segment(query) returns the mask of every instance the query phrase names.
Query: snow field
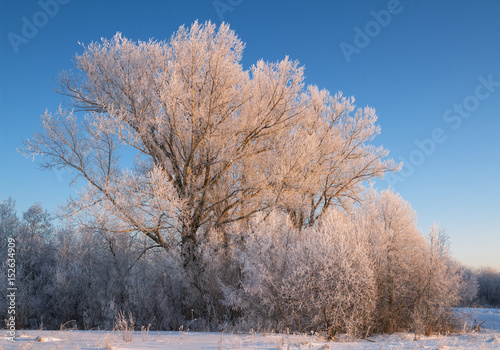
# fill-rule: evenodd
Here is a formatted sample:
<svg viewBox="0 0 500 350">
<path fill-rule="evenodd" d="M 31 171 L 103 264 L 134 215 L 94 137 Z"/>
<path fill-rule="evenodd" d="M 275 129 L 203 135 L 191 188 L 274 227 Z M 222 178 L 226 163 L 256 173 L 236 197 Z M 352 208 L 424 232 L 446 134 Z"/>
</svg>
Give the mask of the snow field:
<svg viewBox="0 0 500 350">
<path fill-rule="evenodd" d="M 446 335 L 420 336 L 416 338 L 414 334 L 408 333 L 396 333 L 389 335 L 375 335 L 366 340 L 341 339 L 335 342 L 328 342 L 319 336 L 266 333 L 246 333 L 242 334 L 218 332 L 194 332 L 186 331 L 160 332 L 152 331 L 148 332 L 134 331 L 131 342 L 124 342 L 124 334 L 117 331 L 86 331 L 70 330 L 58 331 L 36 330 L 18 331 L 14 342 L 10 341 L 5 330 L 0 339 L 0 350 L 36 350 L 40 349 L 97 350 L 154 349 L 179 350 L 214 349 L 218 350 L 241 349 L 269 350 L 273 349 L 282 350 L 304 349 L 311 350 L 343 349 L 348 350 L 403 350 L 418 349 L 441 350 L 455 349 L 466 350 L 500 349 L 500 309 L 491 309 L 461 308 L 456 311 L 463 317 L 464 329 L 469 329 L 478 323 L 482 324 L 480 332 L 474 331 L 453 335 Z"/>
</svg>

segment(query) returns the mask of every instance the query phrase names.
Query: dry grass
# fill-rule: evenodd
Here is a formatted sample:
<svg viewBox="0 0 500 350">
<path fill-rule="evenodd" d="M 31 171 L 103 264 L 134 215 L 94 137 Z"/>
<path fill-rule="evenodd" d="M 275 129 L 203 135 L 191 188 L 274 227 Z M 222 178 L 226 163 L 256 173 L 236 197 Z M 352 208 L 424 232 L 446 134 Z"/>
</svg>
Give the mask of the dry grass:
<svg viewBox="0 0 500 350">
<path fill-rule="evenodd" d="M 121 332 L 123 341 L 127 343 L 132 342 L 135 325 L 132 313 L 128 313 L 128 318 L 124 311 L 120 311 L 117 316 L 115 320 L 114 330 L 120 332 Z"/>
</svg>

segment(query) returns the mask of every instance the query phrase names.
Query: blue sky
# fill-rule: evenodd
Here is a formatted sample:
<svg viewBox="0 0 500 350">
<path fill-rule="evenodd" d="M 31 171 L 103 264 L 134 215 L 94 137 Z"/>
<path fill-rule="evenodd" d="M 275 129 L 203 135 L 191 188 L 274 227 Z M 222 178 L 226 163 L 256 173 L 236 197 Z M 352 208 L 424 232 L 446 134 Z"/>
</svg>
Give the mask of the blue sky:
<svg viewBox="0 0 500 350">
<path fill-rule="evenodd" d="M 500 268 L 500 4 L 496 1 L 290 1 L 231 0 L 179 1 L 144 1 L 50 0 L 32 1 L 0 0 L 0 199 L 11 197 L 16 200 L 18 210 L 23 211 L 36 201 L 51 210 L 62 204 L 75 190 L 68 185 L 69 175 L 63 172 L 42 172 L 15 150 L 40 127 L 40 116 L 45 110 L 54 111 L 63 99 L 53 91 L 59 71 L 72 68 L 73 55 L 82 52 L 78 42 L 88 43 L 112 36 L 118 31 L 128 38 L 146 40 L 150 38 L 168 39 L 180 25 L 198 21 L 228 22 L 246 44 L 243 63 L 247 68 L 259 59 L 275 61 L 287 55 L 305 65 L 306 83 L 354 96 L 358 107 L 369 105 L 377 110 L 382 133 L 373 143 L 389 148 L 391 157 L 406 164 L 403 172 L 374 185 L 380 189 L 390 186 L 410 202 L 418 214 L 420 228 L 425 231 L 436 220 L 451 238 L 453 255 L 470 266 L 491 265 Z"/>
</svg>

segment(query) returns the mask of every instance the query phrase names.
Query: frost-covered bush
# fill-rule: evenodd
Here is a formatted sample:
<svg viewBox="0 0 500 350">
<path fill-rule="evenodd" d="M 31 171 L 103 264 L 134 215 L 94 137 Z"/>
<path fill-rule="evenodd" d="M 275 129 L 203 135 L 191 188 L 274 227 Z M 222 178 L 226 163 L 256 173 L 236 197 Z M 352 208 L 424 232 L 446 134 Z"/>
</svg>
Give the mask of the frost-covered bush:
<svg viewBox="0 0 500 350">
<path fill-rule="evenodd" d="M 254 224 L 242 256 L 243 262 L 244 290 L 255 299 L 257 303 L 250 303 L 252 312 L 265 319 L 280 330 L 291 329 L 297 331 L 315 331 L 326 330 L 332 338 L 338 331 L 358 336 L 366 331 L 371 322 L 374 306 L 375 288 L 373 270 L 364 233 L 347 215 L 338 211 L 332 211 L 326 217 L 321 225 L 301 231 L 294 228 L 287 218 L 274 213 L 268 217 L 266 221 Z"/>
<path fill-rule="evenodd" d="M 369 192 L 363 204 L 359 209 L 366 215 L 369 224 L 371 253 L 374 264 L 377 288 L 377 304 L 373 331 L 379 332 L 393 332 L 403 330 L 427 333 L 453 327 L 454 317 L 451 308 L 460 302 L 461 292 L 466 285 L 458 264 L 451 259 L 446 235 L 436 225 L 431 227 L 428 237 L 424 236 L 417 228 L 416 214 L 408 203 L 395 193 L 387 190 L 380 193 Z"/>
<path fill-rule="evenodd" d="M 358 336 L 373 332 L 414 331 L 421 334 L 453 328 L 454 318 L 450 307 L 459 303 L 464 284 L 458 264 L 451 259 L 445 237 L 436 225 L 432 228 L 427 238 L 417 229 L 415 212 L 399 196 L 389 191 L 385 191 L 380 194 L 368 191 L 362 204 L 348 213 L 342 210 L 329 210 L 318 225 L 300 230 L 293 225 L 286 215 L 275 212 L 266 217 L 262 216 L 251 222 L 241 259 L 243 272 L 243 289 L 252 301 L 246 305 L 248 314 L 258 318 L 262 324 L 282 330 L 287 328 L 298 331 L 323 330 L 331 337 L 340 332 Z"/>
<path fill-rule="evenodd" d="M 365 193 L 359 204 L 346 210 L 329 208 L 312 226 L 300 226 L 287 210 L 275 210 L 257 215 L 252 219 L 221 228 L 212 227 L 200 233 L 197 257 L 190 265 L 183 264 L 182 247 L 174 245 L 166 249 L 152 246 L 145 237 L 125 232 L 110 232 L 95 226 L 56 228 L 52 226 L 48 214 L 39 206 L 33 206 L 20 220 L 15 214 L 13 201 L 0 202 L 0 234 L 4 245 L 7 236 L 14 235 L 19 245 L 17 282 L 22 291 L 19 295 L 19 327 L 59 328 L 63 323 L 67 327 L 112 329 L 117 316 L 132 313 L 137 326 L 149 326 L 153 329 L 176 330 L 181 327 L 200 330 L 221 330 L 234 327 L 244 330 L 257 329 L 306 332 L 315 331 L 334 337 L 342 332 L 359 338 L 374 332 L 412 331 L 422 333 L 446 331 L 455 325 L 451 307 L 475 294 L 475 281 L 450 257 L 446 235 L 435 225 L 426 237 L 417 229 L 415 212 L 399 196 L 389 191 L 379 193 L 371 191 Z M 489 270 L 481 274 L 488 277 Z M 490 290 L 483 287 L 483 294 Z"/>
</svg>

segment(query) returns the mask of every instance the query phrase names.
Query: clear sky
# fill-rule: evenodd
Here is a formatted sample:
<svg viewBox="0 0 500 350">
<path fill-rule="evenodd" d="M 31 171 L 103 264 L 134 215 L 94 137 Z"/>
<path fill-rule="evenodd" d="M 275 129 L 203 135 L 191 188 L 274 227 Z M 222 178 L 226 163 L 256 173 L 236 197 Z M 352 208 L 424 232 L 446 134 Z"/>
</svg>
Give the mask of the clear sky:
<svg viewBox="0 0 500 350">
<path fill-rule="evenodd" d="M 118 31 L 130 39 L 168 39 L 181 24 L 189 25 L 194 21 L 228 22 L 246 44 L 243 63 L 247 68 L 259 59 L 275 61 L 287 55 L 305 65 L 306 83 L 355 96 L 358 108 L 368 105 L 376 108 L 382 132 L 373 143 L 389 148 L 391 157 L 406 164 L 402 172 L 374 185 L 380 189 L 390 186 L 412 204 L 418 215 L 420 228 L 425 232 L 435 220 L 451 237 L 453 255 L 470 266 L 490 265 L 500 267 L 500 1 L 409 1 L 293 1 L 248 0 L 160 1 L 48 0 L 34 1 L 0 0 L 0 199 L 11 197 L 16 200 L 18 210 L 23 211 L 37 201 L 50 211 L 62 204 L 75 190 L 68 185 L 68 173 L 42 172 L 15 150 L 40 127 L 40 116 L 45 110 L 54 111 L 63 99 L 54 90 L 56 77 L 61 70 L 72 68 L 74 54 L 83 52 L 77 42 L 88 43 L 112 36 Z"/>
</svg>

